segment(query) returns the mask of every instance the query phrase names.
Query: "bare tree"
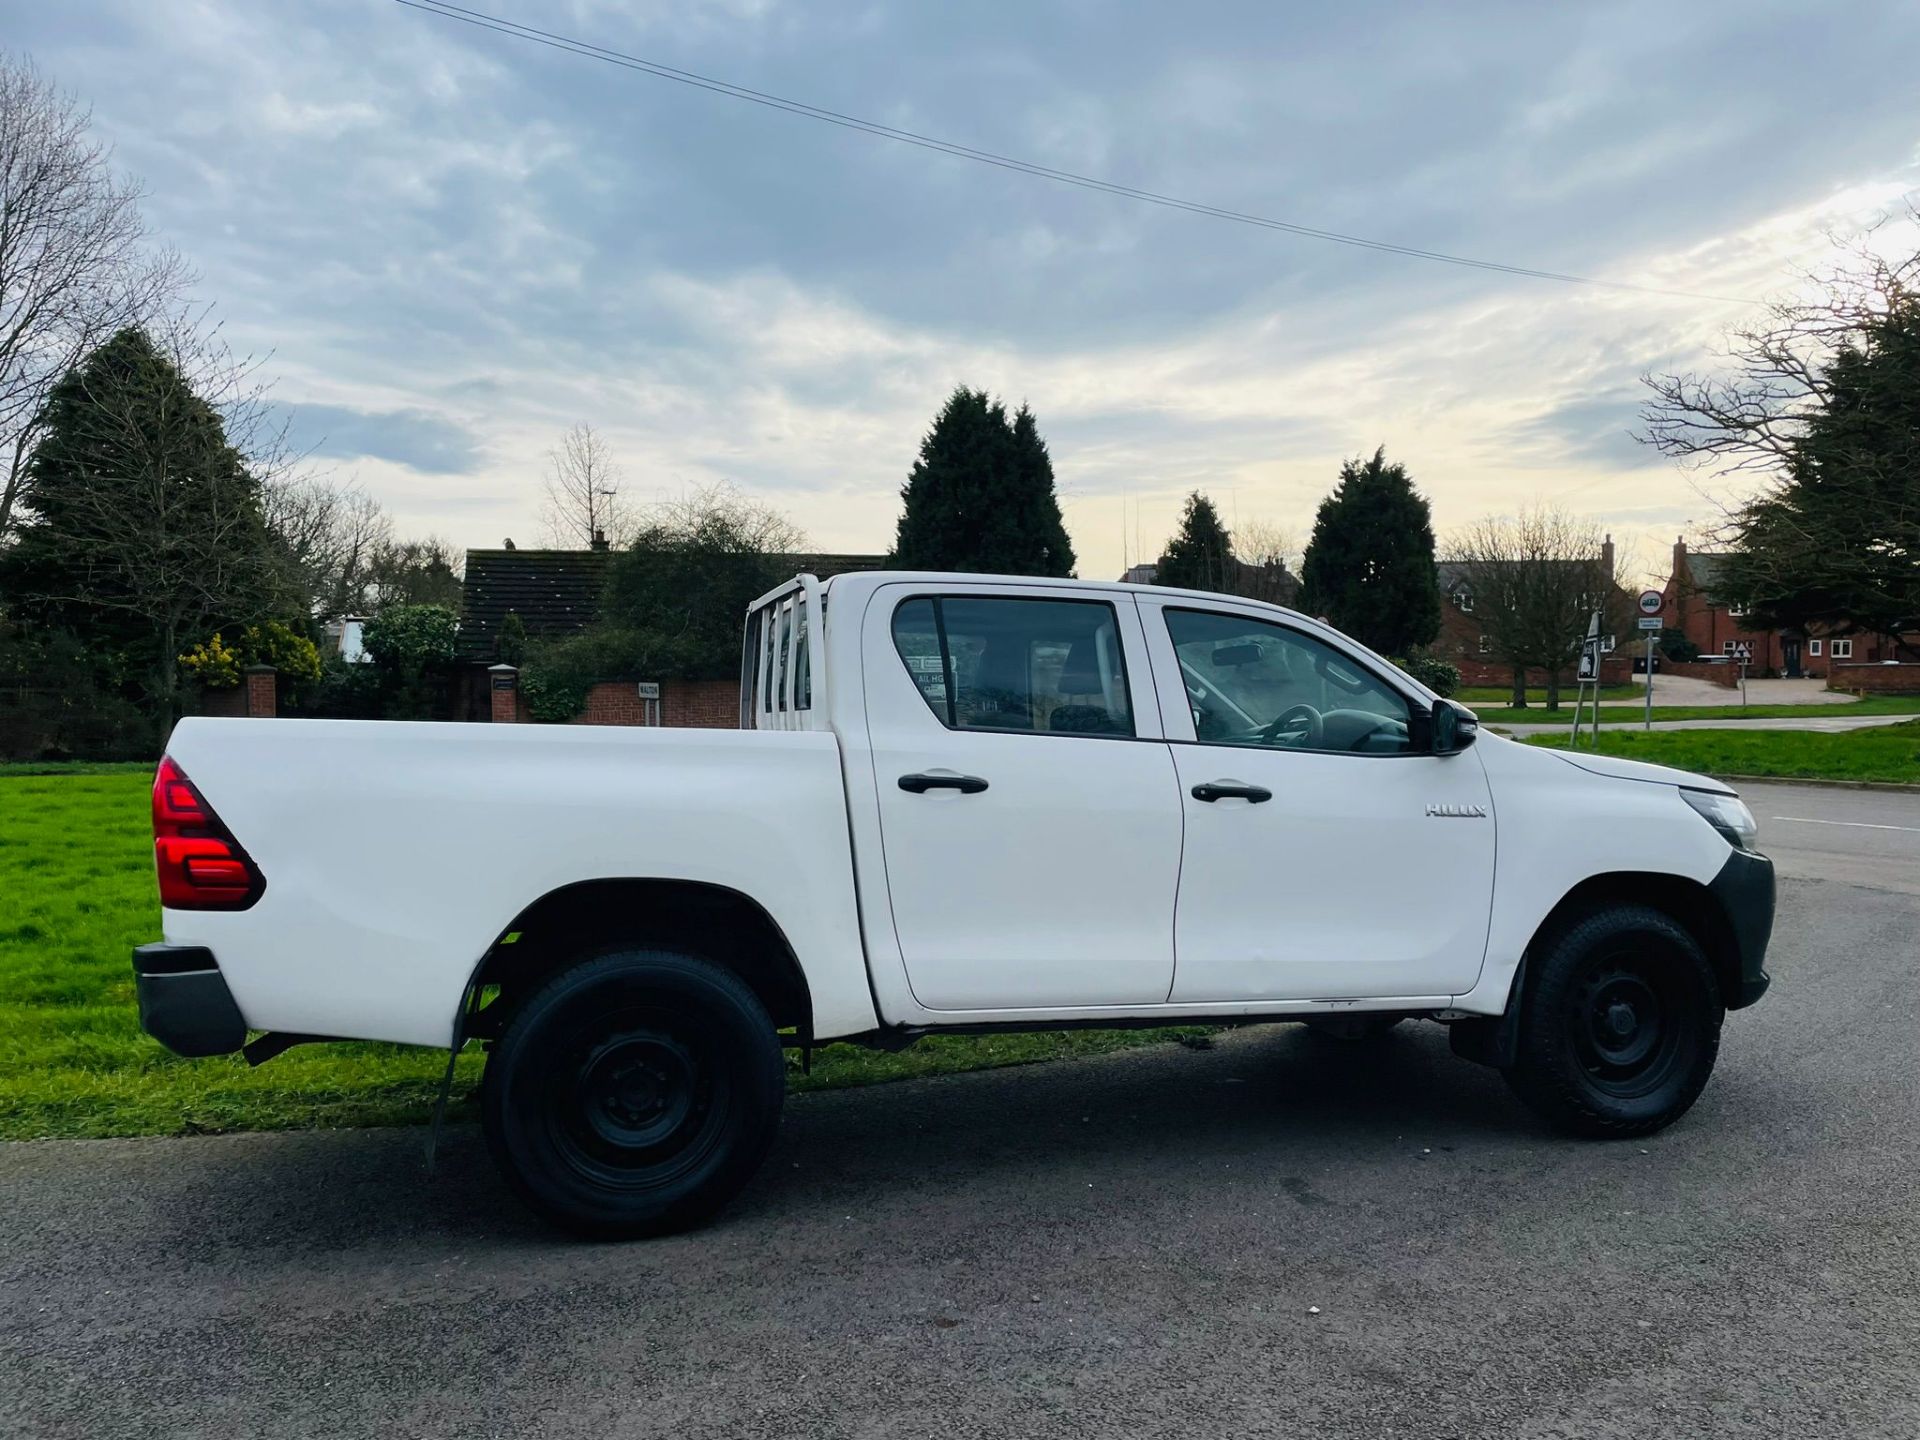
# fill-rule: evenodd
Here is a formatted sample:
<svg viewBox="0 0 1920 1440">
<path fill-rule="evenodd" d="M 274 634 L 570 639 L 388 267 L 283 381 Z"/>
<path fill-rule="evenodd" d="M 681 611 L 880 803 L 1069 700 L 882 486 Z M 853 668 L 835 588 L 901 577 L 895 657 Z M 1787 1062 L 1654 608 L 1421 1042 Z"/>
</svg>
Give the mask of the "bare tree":
<svg viewBox="0 0 1920 1440">
<path fill-rule="evenodd" d="M 1512 667 L 1512 703 L 1517 708 L 1526 705 L 1526 674 L 1532 667 L 1546 672 L 1548 709 L 1558 709 L 1560 675 L 1573 665 L 1594 609 L 1602 612 L 1603 634 L 1625 623 L 1619 562 L 1608 563 L 1608 545 L 1594 525 L 1552 505 L 1541 505 L 1511 517 L 1487 517 L 1454 537 L 1448 548 L 1473 615 L 1497 659 Z"/>
<path fill-rule="evenodd" d="M 1893 638 L 1920 625 L 1920 212 L 1909 212 L 1905 224 L 1906 257 L 1891 260 L 1868 242 L 1857 243 L 1826 276 L 1809 276 L 1801 297 L 1771 305 L 1761 322 L 1730 334 L 1723 375 L 1649 375 L 1641 438 L 1684 466 L 1749 481 L 1744 497 L 1724 506 L 1714 537 L 1729 554 L 1715 590 L 1763 626 L 1798 629 L 1810 624 L 1867 629 Z"/>
<path fill-rule="evenodd" d="M 621 494 L 623 477 L 604 438 L 584 422 L 568 430 L 560 445 L 548 454 L 543 516 L 550 540 L 559 547 L 586 547 L 602 541 L 618 546 L 629 540 L 632 527 L 630 512 Z"/>
<path fill-rule="evenodd" d="M 462 555 L 449 541 L 435 535 L 416 540 L 383 540 L 373 548 L 361 608 L 376 614 L 398 605 L 437 605 L 458 611 L 462 600 Z"/>
<path fill-rule="evenodd" d="M 686 490 L 681 495 L 652 503 L 642 510 L 632 532 L 636 543 L 644 549 L 650 541 L 661 547 L 712 548 L 717 553 L 741 553 L 769 556 L 797 556 L 806 550 L 808 541 L 804 531 L 785 513 L 743 494 L 730 483 L 723 481 Z"/>
<path fill-rule="evenodd" d="M 1760 322 L 1731 330 L 1724 348 L 1725 371 L 1717 374 L 1678 373 L 1642 376 L 1652 395 L 1643 406 L 1640 439 L 1686 467 L 1720 475 L 1774 474 L 1793 466 L 1809 426 L 1829 410 L 1837 384 L 1831 361 L 1880 331 L 1888 317 L 1911 309 L 1920 293 L 1920 251 L 1900 260 L 1888 260 L 1862 241 L 1844 248 L 1846 257 L 1828 274 L 1802 276 L 1813 298 L 1796 298 L 1769 304 Z M 1920 227 L 1920 211 L 1907 216 L 1909 226 Z"/>
<path fill-rule="evenodd" d="M 263 504 L 267 526 L 279 540 L 317 619 L 328 619 L 365 612 L 375 559 L 392 541 L 392 523 L 378 501 L 354 484 L 337 484 L 322 477 L 295 473 L 281 476 L 263 486 Z"/>
<path fill-rule="evenodd" d="M 0 543 L 13 527 L 31 479 L 27 460 L 50 387 L 117 329 L 143 321 L 172 302 L 189 278 L 177 255 L 147 248 L 137 186 L 112 174 L 109 149 L 89 135 L 90 113 L 25 59 L 0 53 L 0 452 L 5 458 L 4 486 L 0 490 Z"/>
<path fill-rule="evenodd" d="M 1241 565 L 1235 591 L 1250 598 L 1290 606 L 1296 598 L 1299 584 L 1297 576 L 1301 552 L 1296 535 L 1283 525 L 1268 520 L 1254 519 L 1241 522 L 1234 532 L 1234 551 Z"/>
</svg>

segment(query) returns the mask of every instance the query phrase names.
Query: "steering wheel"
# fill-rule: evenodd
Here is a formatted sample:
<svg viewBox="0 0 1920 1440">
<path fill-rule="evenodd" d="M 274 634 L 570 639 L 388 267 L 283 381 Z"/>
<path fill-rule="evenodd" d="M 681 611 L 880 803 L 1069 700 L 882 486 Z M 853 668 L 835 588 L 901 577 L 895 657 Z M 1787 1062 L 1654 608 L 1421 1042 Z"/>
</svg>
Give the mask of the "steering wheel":
<svg viewBox="0 0 1920 1440">
<path fill-rule="evenodd" d="M 1302 703 L 1289 707 L 1259 731 L 1262 743 L 1275 743 L 1284 731 L 1305 722 L 1296 743 L 1311 747 L 1320 745 L 1324 737 L 1324 724 L 1322 714 L 1312 706 Z"/>
</svg>

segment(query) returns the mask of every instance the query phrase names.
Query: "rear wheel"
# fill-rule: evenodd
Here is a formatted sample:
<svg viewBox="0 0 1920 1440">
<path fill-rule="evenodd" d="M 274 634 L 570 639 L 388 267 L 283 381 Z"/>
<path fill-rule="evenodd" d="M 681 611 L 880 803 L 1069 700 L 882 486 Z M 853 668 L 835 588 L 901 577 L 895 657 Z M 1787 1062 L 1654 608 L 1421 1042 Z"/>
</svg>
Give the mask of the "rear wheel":
<svg viewBox="0 0 1920 1440">
<path fill-rule="evenodd" d="M 1590 914 L 1558 933 L 1530 963 L 1527 990 L 1522 1000 L 1516 1064 L 1506 1072 L 1509 1084 L 1530 1107 L 1562 1129 L 1588 1137 L 1632 1137 L 1657 1131 L 1688 1111 L 1704 1087 L 1715 1064 L 1724 1009 L 1712 968 L 1691 935 L 1668 916 L 1645 905 L 1617 905 Z"/>
<path fill-rule="evenodd" d="M 700 1223 L 719 1211 L 749 1180 L 773 1142 L 784 1094 L 785 1064 L 773 1024 L 752 990 L 734 973 L 692 956 L 653 949 L 602 954 L 550 978 L 514 1015 L 488 1061 L 483 1087 L 483 1123 L 490 1151 L 511 1187 L 535 1212 L 554 1224 L 594 1237 L 623 1238 L 662 1234 Z"/>
</svg>

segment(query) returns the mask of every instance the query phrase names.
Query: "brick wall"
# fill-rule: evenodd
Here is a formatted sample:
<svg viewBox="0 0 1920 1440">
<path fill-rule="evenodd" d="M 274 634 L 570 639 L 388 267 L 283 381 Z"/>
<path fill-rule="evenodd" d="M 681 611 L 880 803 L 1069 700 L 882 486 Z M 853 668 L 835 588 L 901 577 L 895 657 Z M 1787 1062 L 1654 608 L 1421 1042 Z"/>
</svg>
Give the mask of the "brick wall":
<svg viewBox="0 0 1920 1440">
<path fill-rule="evenodd" d="M 1705 680 L 1729 689 L 1737 689 L 1739 684 L 1739 667 L 1736 663 L 1712 664 L 1696 662 L 1679 662 L 1660 657 L 1656 677 L 1656 690 L 1659 676 L 1678 676 Z M 1749 678 L 1758 674 L 1757 665 L 1749 665 Z"/>
<path fill-rule="evenodd" d="M 656 723 L 668 728 L 736 728 L 738 724 L 739 686 L 736 680 L 662 682 Z M 595 683 L 588 691 L 586 710 L 571 723 L 599 725 L 643 725 L 649 723 L 649 702 L 640 698 L 636 683 L 629 681 Z M 489 717 L 495 723 L 532 723 L 525 696 L 518 690 L 489 689 Z M 502 677 L 505 667 L 496 667 L 489 676 Z"/>
<path fill-rule="evenodd" d="M 1829 663 L 1827 689 L 1856 694 L 1920 694 L 1920 664 L 1913 663 L 1889 665 L 1862 664 L 1837 661 Z"/>
</svg>

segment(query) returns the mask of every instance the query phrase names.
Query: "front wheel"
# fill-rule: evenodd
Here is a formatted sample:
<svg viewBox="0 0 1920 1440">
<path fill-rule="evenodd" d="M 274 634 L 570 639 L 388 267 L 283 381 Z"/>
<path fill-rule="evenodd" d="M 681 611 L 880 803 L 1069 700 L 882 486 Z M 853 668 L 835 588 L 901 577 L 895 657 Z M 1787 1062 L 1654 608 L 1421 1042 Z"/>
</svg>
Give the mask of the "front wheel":
<svg viewBox="0 0 1920 1440">
<path fill-rule="evenodd" d="M 657 950 L 626 950 L 599 956 L 561 972 L 545 983 L 514 1015 L 488 1061 L 483 1084 L 483 1124 L 490 1151 L 510 1186 L 539 1215 L 554 1224 L 599 1239 L 666 1234 L 707 1220 L 744 1187 L 772 1145 L 784 1096 L 785 1063 L 773 1024 L 754 993 L 734 973 L 692 956 Z"/>
<path fill-rule="evenodd" d="M 1724 1008 L 1713 971 L 1691 934 L 1666 915 L 1646 906 L 1622 904 L 1596 911 L 1559 932 L 1531 962 L 1521 1009 L 1517 1062 L 1506 1073 L 1509 1084 L 1528 1105 L 1559 1128 L 1584 1136 L 1622 1138 L 1652 1134 L 1686 1113 L 1702 1091 L 1715 1065 Z"/>
</svg>

